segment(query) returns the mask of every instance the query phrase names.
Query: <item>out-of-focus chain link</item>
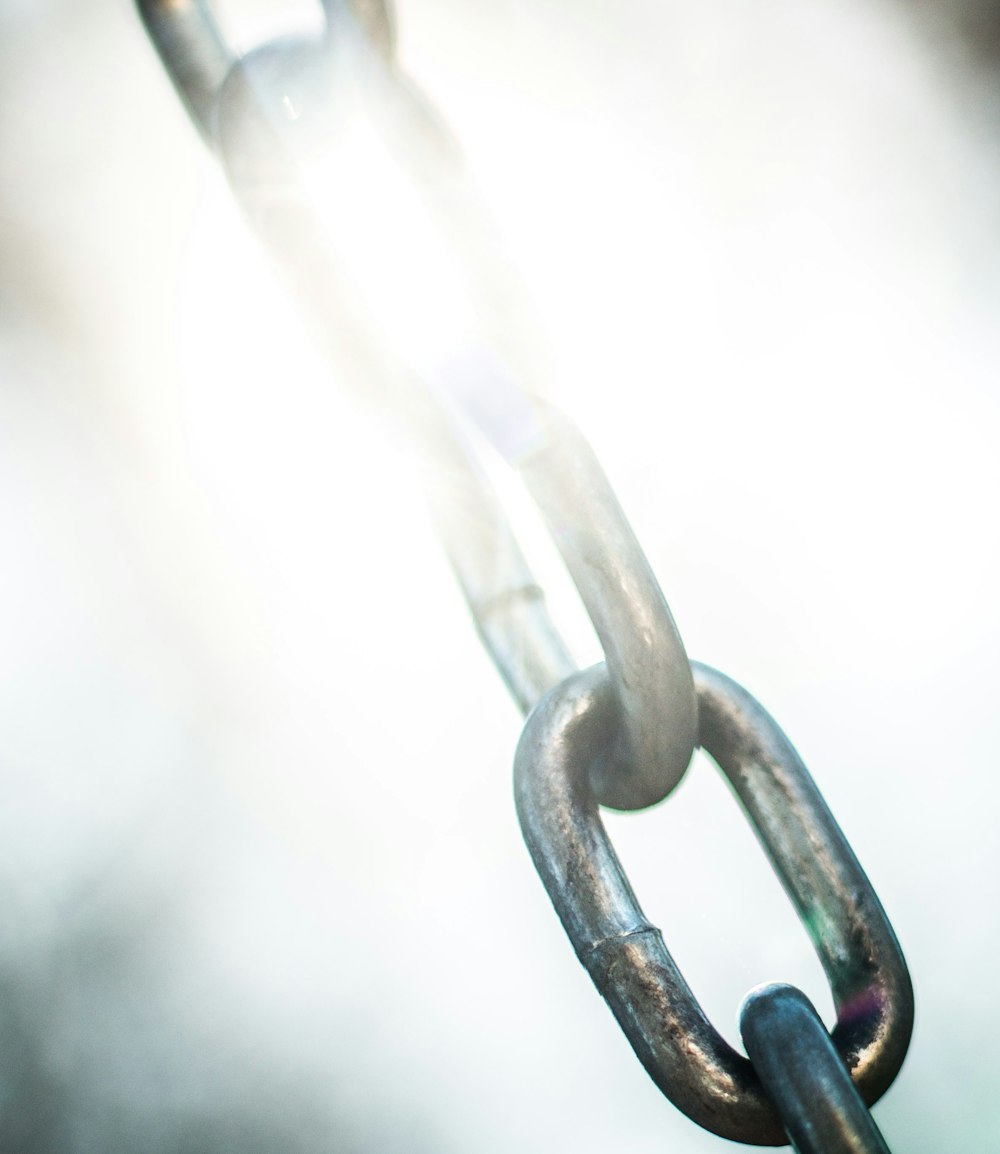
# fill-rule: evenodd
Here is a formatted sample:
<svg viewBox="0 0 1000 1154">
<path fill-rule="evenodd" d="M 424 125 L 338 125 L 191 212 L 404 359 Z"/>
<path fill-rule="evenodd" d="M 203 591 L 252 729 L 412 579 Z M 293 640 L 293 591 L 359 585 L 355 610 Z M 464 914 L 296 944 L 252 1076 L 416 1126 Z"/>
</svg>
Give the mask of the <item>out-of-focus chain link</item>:
<svg viewBox="0 0 1000 1154">
<path fill-rule="evenodd" d="M 515 759 L 515 800 L 528 849 L 574 947 L 653 1080 L 677 1106 L 702 1126 L 729 1139 L 765 1145 L 792 1143 L 805 1154 L 875 1154 L 886 1149 L 867 1109 L 891 1084 L 904 1058 L 912 1027 L 912 988 L 898 943 L 870 884 L 791 744 L 761 706 L 730 678 L 688 659 L 656 579 L 588 442 L 562 412 L 518 385 L 490 337 L 517 306 L 518 290 L 462 169 L 459 152 L 433 111 L 395 63 L 393 20 L 383 0 L 325 0 L 325 31 L 316 37 L 275 41 L 241 56 L 225 41 L 206 0 L 138 0 L 145 24 L 194 122 L 220 158 L 237 198 L 301 301 L 319 339 L 349 356 L 368 397 L 404 425 L 439 479 L 429 491 L 437 525 L 485 646 L 527 719 Z M 680 780 L 697 744 L 706 749 L 729 780 L 813 941 L 830 983 L 838 1021 L 829 1035 L 802 993 L 784 985 L 755 990 L 743 1005 L 742 1028 L 749 1059 L 732 1050 L 707 1019 L 635 897 L 602 824 L 598 807 L 639 810 L 664 798 Z M 461 266 L 462 283 L 479 308 L 474 322 L 430 343 L 423 331 L 397 349 L 384 340 L 385 307 L 409 258 L 397 250 L 364 300 L 357 287 L 369 268 L 344 256 L 357 223 L 337 200 L 331 217 L 312 172 L 333 165 L 333 189 L 353 180 L 380 205 L 379 167 L 366 176 L 349 120 L 361 114 L 392 179 L 408 184 L 435 237 Z M 516 471 L 542 516 L 592 620 L 606 659 L 579 671 L 554 624 L 485 464 L 491 454 Z M 382 206 L 370 244 L 391 237 L 395 210 Z"/>
</svg>

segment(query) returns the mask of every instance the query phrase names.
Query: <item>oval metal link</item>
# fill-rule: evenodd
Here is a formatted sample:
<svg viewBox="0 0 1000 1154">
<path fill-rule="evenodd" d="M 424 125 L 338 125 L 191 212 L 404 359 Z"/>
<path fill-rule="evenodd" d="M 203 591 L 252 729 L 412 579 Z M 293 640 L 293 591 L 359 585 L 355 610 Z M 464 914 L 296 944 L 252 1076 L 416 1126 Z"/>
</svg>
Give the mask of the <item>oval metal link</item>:
<svg viewBox="0 0 1000 1154">
<path fill-rule="evenodd" d="M 515 760 L 515 797 L 526 844 L 575 949 L 653 1080 L 674 1104 L 705 1128 L 733 1140 L 768 1145 L 785 1143 L 784 1129 L 749 1060 L 735 1052 L 709 1022 L 664 945 L 659 931 L 646 920 L 607 836 L 586 774 L 587 751 L 609 723 L 608 687 L 589 670 L 566 681 L 541 702 L 528 721 Z M 902 1063 L 912 1028 L 912 990 L 902 953 L 875 893 L 793 747 L 775 723 L 748 693 L 724 675 L 694 662 L 700 714 L 700 742 L 731 782 L 813 941 L 828 978 L 838 1014 L 832 1040 L 866 1103 L 871 1104 L 887 1089 Z"/>
<path fill-rule="evenodd" d="M 744 1002 L 740 1016 L 741 1031 L 746 1048 L 757 1073 L 780 1114 L 792 1144 L 798 1154 L 891 1154 L 813 1005 L 801 990 L 786 984 L 769 984 L 752 990 Z"/>
<path fill-rule="evenodd" d="M 472 402 L 462 408 L 494 441 L 534 498 L 579 592 L 603 648 L 606 662 L 594 667 L 593 677 L 604 682 L 609 712 L 599 738 L 589 749 L 589 783 L 601 805 L 624 810 L 643 808 L 660 800 L 677 784 L 691 760 L 697 727 L 697 708 L 690 665 L 663 593 L 592 449 L 574 424 L 552 407 L 519 394 L 502 407 L 503 421 L 477 412 Z M 460 433 L 440 436 L 434 458 L 447 459 L 456 479 L 435 502 L 439 530 L 486 645 L 525 712 L 575 668 L 545 608 L 543 589 L 536 583 L 489 479 L 475 465 L 475 453 L 460 450 Z M 503 395 L 503 382 L 489 396 Z"/>
<path fill-rule="evenodd" d="M 697 708 L 690 665 L 660 586 L 589 444 L 572 422 L 550 407 L 532 402 L 529 415 L 515 439 L 517 449 L 506 452 L 537 505 L 580 594 L 606 656 L 595 676 L 608 682 L 605 696 L 614 713 L 591 748 L 588 766 L 590 784 L 601 804 L 619 809 L 639 809 L 658 802 L 677 784 L 690 762 L 696 737 Z"/>
</svg>

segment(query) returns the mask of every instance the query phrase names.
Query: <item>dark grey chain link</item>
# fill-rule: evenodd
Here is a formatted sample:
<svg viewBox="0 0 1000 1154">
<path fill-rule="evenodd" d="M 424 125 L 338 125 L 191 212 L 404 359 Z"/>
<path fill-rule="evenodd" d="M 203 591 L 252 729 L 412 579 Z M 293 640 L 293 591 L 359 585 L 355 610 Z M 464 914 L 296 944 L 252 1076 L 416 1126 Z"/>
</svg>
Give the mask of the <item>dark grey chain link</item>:
<svg viewBox="0 0 1000 1154">
<path fill-rule="evenodd" d="M 345 259 L 309 186 L 312 160 L 343 164 L 340 177 L 359 179 L 344 140 L 345 108 L 360 108 L 396 175 L 409 184 L 436 235 L 461 258 L 466 287 L 485 315 L 499 314 L 519 295 L 462 169 L 457 148 L 433 112 L 395 63 L 393 18 L 382 0 L 325 0 L 326 27 L 319 38 L 276 41 L 241 56 L 225 42 L 206 0 L 139 0 L 140 14 L 195 124 L 220 157 L 235 195 L 311 317 L 319 340 L 346 348 L 375 403 L 396 414 L 440 479 L 429 491 L 437 525 L 485 646 L 528 719 L 515 758 L 515 795 L 525 841 L 574 947 L 654 1081 L 677 1106 L 705 1128 L 731 1139 L 771 1146 L 791 1141 L 804 1154 L 860 1154 L 887 1150 L 866 1109 L 890 1086 L 905 1056 L 913 1020 L 912 986 L 897 941 L 874 892 L 801 761 L 774 721 L 739 685 L 714 670 L 689 662 L 660 587 L 592 450 L 568 417 L 517 385 L 482 323 L 452 347 L 396 353 L 379 340 L 381 299 L 394 285 L 386 279 L 359 302 L 358 266 Z M 810 935 L 834 993 L 838 1024 L 829 1035 L 803 995 L 787 986 L 751 993 L 742 1013 L 747 1059 L 728 1046 L 703 1013 L 655 929 L 645 918 L 606 834 L 598 808 L 641 809 L 664 798 L 682 777 L 697 744 L 708 751 L 730 781 Z M 484 462 L 490 454 L 515 470 L 540 511 L 595 627 L 606 660 L 578 671 L 552 619 Z M 353 230 L 357 221 L 342 218 L 331 230 Z"/>
<path fill-rule="evenodd" d="M 802 991 L 787 985 L 772 984 L 757 988 L 746 997 L 741 1013 L 741 1027 L 744 1043 L 759 1078 L 778 1109 L 792 1144 L 800 1154 L 889 1154 L 888 1148 L 816 1011 Z"/>
</svg>

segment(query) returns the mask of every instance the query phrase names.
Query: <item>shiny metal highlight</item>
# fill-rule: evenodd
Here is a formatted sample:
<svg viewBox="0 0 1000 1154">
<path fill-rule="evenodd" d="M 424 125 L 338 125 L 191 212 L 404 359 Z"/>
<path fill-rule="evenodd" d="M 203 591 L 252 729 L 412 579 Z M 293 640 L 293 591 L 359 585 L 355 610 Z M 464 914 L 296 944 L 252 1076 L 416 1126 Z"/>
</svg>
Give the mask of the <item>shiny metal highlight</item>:
<svg viewBox="0 0 1000 1154">
<path fill-rule="evenodd" d="M 537 504 L 579 592 L 605 652 L 605 665 L 597 667 L 607 684 L 602 695 L 614 716 L 590 751 L 590 784 L 600 804 L 619 809 L 639 809 L 661 800 L 676 785 L 689 765 L 697 734 L 697 707 L 690 665 L 661 588 L 589 444 L 571 422 L 550 408 L 540 415 L 545 438 L 521 462 L 518 470 Z"/>
<path fill-rule="evenodd" d="M 741 1030 L 745 1046 L 757 1073 L 781 1117 L 792 1144 L 798 1154 L 889 1154 L 888 1148 L 817 1013 L 805 994 L 793 986 L 772 983 L 752 990 L 741 1008 Z"/>
<path fill-rule="evenodd" d="M 589 751 L 602 740 L 611 715 L 607 686 L 590 670 L 563 683 L 541 702 L 527 722 L 515 759 L 515 797 L 526 844 L 575 949 L 653 1080 L 674 1104 L 704 1127 L 730 1139 L 776 1146 L 786 1141 L 782 1123 L 750 1062 L 732 1049 L 708 1021 L 664 945 L 659 931 L 646 920 L 607 836 L 587 777 Z M 903 1061 L 912 1028 L 912 991 L 901 951 L 876 895 L 793 747 L 761 706 L 732 680 L 713 670 L 695 663 L 701 744 L 728 778 L 811 937 L 830 982 L 838 1017 L 832 1040 L 866 1103 L 872 1103 L 887 1089 Z"/>
</svg>

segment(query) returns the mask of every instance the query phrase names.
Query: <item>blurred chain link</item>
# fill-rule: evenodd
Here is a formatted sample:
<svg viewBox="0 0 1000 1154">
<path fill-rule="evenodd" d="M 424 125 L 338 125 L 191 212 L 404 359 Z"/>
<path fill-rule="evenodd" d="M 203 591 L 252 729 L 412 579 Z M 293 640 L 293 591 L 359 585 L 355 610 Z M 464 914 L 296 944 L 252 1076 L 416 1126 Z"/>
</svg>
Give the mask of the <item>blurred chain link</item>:
<svg viewBox="0 0 1000 1154">
<path fill-rule="evenodd" d="M 793 747 L 761 706 L 730 678 L 688 660 L 661 589 L 596 457 L 575 425 L 510 369 L 502 335 L 521 321 L 518 283 L 465 176 L 459 151 L 432 109 L 396 65 L 394 23 L 383 0 L 325 0 L 325 29 L 319 37 L 277 40 L 241 56 L 226 42 L 205 0 L 138 0 L 142 18 L 193 121 L 222 162 L 235 196 L 297 296 L 321 343 L 351 357 L 360 396 L 402 425 L 436 477 L 428 489 L 435 521 L 485 646 L 527 719 L 514 764 L 518 816 L 532 857 L 574 947 L 653 1080 L 678 1107 L 706 1129 L 738 1141 L 835 1154 L 886 1151 L 867 1109 L 890 1086 L 905 1056 L 914 1019 L 912 989 L 901 951 L 878 899 Z M 728 778 L 809 934 L 831 984 L 838 1022 L 829 1036 L 802 994 L 784 985 L 753 991 L 743 1008 L 743 1029 L 749 1060 L 732 1049 L 709 1022 L 636 899 L 602 825 L 598 807 L 637 810 L 661 801 L 679 781 L 700 744 Z M 593 622 L 606 660 L 580 672 L 554 623 L 490 475 L 498 461 L 515 471 L 536 505 Z M 438 289 L 454 272 L 458 293 Z"/>
</svg>

